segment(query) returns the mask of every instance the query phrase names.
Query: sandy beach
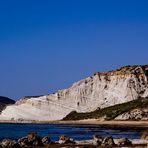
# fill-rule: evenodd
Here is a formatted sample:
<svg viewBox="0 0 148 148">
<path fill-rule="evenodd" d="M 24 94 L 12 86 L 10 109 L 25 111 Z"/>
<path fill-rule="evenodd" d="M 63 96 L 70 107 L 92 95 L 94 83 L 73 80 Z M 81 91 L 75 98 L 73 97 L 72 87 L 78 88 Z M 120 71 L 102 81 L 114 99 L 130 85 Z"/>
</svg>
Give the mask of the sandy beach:
<svg viewBox="0 0 148 148">
<path fill-rule="evenodd" d="M 99 125 L 114 126 L 129 126 L 144 127 L 148 128 L 148 121 L 118 121 L 114 120 L 108 121 L 101 121 L 94 119 L 89 119 L 91 120 L 87 119 L 89 120 L 78 120 L 62 121 L 14 121 L 2 120 L 1 119 L 0 124 L 94 124 Z"/>
</svg>

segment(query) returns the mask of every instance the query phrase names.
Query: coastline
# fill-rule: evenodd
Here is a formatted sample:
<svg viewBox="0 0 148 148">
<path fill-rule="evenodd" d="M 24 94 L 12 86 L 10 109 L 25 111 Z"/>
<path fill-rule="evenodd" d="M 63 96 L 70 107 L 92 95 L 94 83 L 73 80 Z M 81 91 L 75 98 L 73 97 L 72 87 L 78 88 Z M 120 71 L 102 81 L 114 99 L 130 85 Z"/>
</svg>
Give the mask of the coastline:
<svg viewBox="0 0 148 148">
<path fill-rule="evenodd" d="M 85 124 L 83 125 L 88 124 L 98 125 L 111 126 L 123 126 L 121 127 L 128 126 L 143 127 L 147 127 L 148 129 L 148 121 L 128 121 L 130 120 L 126 121 L 116 120 L 105 121 L 101 121 L 93 119 L 93 120 L 91 119 L 89 120 L 72 120 L 64 121 L 60 120 L 54 121 L 14 121 L 4 120 L 0 120 L 0 124 Z"/>
<path fill-rule="evenodd" d="M 72 126 L 79 125 L 89 126 L 91 127 L 93 125 L 100 127 L 113 129 L 120 130 L 124 130 L 128 131 L 128 129 L 141 130 L 145 131 L 146 130 L 148 129 L 148 121 L 123 121 L 119 120 L 105 121 L 101 121 L 94 119 L 89 119 L 87 120 L 68 121 L 7 121 L 1 120 L 0 122 L 1 126 L 3 124 L 12 124 L 31 124 L 29 125 L 33 124 L 39 126 L 36 124 L 42 124 L 44 127 L 44 124 L 57 124 L 57 126 L 61 124 L 65 125 L 72 124 L 74 125 Z M 47 143 L 48 142 L 47 147 L 63 147 L 67 148 L 72 147 L 80 147 L 78 148 L 85 147 L 92 147 L 96 148 L 96 142 L 94 138 L 95 137 L 93 137 L 88 140 L 75 140 L 74 138 L 74 143 L 68 142 L 70 143 L 61 143 L 61 140 L 57 141 L 48 141 L 51 138 L 48 139 L 48 137 L 40 137 L 41 136 L 39 135 L 36 136 L 37 139 L 47 140 Z M 129 139 L 128 140 L 126 136 L 122 138 L 118 138 L 108 137 L 109 138 L 113 140 L 113 143 L 115 147 L 124 147 L 122 146 L 131 147 L 141 147 L 146 148 L 148 143 L 148 140 L 146 139 L 139 138 Z M 20 147 L 24 147 L 21 145 L 24 144 L 24 140 L 27 140 L 24 138 L 28 137 L 29 134 L 35 135 L 37 133 L 31 132 L 25 137 L 18 137 L 20 138 L 14 141 L 12 137 L 12 139 L 3 139 L 2 142 L 4 144 L 8 142 L 12 144 L 16 144 L 20 146 Z M 27 145 L 28 147 L 32 147 L 35 148 L 36 146 L 31 145 Z M 126 142 L 122 145 L 120 145 L 121 140 L 122 141 Z M 107 137 L 103 137 L 102 136 L 103 140 L 101 143 L 103 144 L 104 139 L 107 138 Z M 128 145 L 128 141 L 132 142 Z M 41 146 L 37 145 L 41 148 L 45 146 Z M 64 135 L 60 134 L 62 135 L 59 139 Z M 37 138 L 38 137 L 39 137 L 41 138 Z"/>
</svg>

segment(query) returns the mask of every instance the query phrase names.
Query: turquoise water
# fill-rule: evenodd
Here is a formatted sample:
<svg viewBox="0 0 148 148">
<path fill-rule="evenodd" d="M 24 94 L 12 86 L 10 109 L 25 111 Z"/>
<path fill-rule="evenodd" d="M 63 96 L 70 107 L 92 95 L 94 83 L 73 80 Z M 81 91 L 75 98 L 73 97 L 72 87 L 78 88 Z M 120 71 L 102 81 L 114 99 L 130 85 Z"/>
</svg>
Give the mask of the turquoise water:
<svg viewBox="0 0 148 148">
<path fill-rule="evenodd" d="M 0 140 L 1 140 L 5 138 L 15 139 L 15 140 L 19 139 L 19 138 L 27 135 L 27 133 L 32 132 L 36 132 L 41 136 L 49 136 L 53 141 L 58 140 L 59 136 L 64 134 L 65 135 L 69 136 L 77 140 L 84 140 L 91 139 L 94 134 L 98 134 L 104 136 L 114 136 L 112 137 L 117 138 L 126 137 L 131 139 L 138 138 L 139 138 L 141 134 L 145 129 L 145 128 L 122 128 L 101 126 L 102 125 L 79 125 L 53 124 L 0 124 Z"/>
</svg>

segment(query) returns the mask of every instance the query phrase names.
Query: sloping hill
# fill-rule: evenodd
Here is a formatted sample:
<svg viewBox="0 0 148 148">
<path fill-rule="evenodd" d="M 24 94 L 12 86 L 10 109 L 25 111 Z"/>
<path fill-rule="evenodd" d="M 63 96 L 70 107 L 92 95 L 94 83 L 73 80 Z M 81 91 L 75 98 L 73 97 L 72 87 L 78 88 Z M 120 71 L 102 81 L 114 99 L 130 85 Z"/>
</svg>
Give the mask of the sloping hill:
<svg viewBox="0 0 148 148">
<path fill-rule="evenodd" d="M 6 97 L 0 96 L 0 112 L 8 105 L 14 104 L 15 102 L 15 101 L 11 99 Z"/>
<path fill-rule="evenodd" d="M 55 120 L 60 120 L 62 119 L 71 112 L 75 111 L 79 113 L 93 112 L 99 108 L 101 109 L 135 100 L 141 97 L 145 98 L 148 97 L 148 65 L 137 65 L 133 66 L 126 66 L 112 71 L 106 72 L 98 72 L 91 76 L 75 83 L 70 87 L 64 90 L 60 90 L 55 93 L 43 96 L 31 97 L 26 97 L 16 102 L 15 105 L 11 105 L 7 107 L 3 111 L 0 115 L 0 120 L 11 120 L 12 118 L 15 120 L 23 119 L 24 120 L 38 120 L 42 121 Z"/>
</svg>

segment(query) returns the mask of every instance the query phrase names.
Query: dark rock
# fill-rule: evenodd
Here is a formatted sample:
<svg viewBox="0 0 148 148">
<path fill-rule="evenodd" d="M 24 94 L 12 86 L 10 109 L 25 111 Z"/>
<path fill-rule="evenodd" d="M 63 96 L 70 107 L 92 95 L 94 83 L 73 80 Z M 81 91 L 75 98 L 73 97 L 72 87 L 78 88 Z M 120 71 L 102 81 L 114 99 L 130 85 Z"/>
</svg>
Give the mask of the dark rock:
<svg viewBox="0 0 148 148">
<path fill-rule="evenodd" d="M 18 140 L 19 145 L 22 147 L 27 147 L 32 146 L 36 147 L 39 146 L 43 146 L 41 139 L 37 134 L 38 133 L 32 133 L 34 132 L 30 133 L 25 137 L 22 138 Z"/>
<path fill-rule="evenodd" d="M 114 141 L 112 137 L 105 137 L 103 140 L 102 144 L 100 145 L 105 146 L 114 146 L 115 145 Z"/>
<path fill-rule="evenodd" d="M 42 146 L 42 142 L 41 139 L 37 134 L 37 133 L 32 132 L 27 135 L 28 141 L 29 146 Z"/>
<path fill-rule="evenodd" d="M 102 137 L 99 135 L 94 135 L 93 138 L 93 145 L 98 146 L 100 146 L 101 145 L 103 141 L 103 137 Z"/>
<path fill-rule="evenodd" d="M 127 146 L 132 145 L 132 142 L 127 138 L 121 138 L 120 140 L 119 138 L 118 145 L 121 146 Z"/>
<path fill-rule="evenodd" d="M 74 145 L 75 141 L 71 138 L 67 136 L 63 135 L 62 135 L 59 140 L 59 144 L 64 144 L 73 143 Z"/>
<path fill-rule="evenodd" d="M 148 140 L 148 130 L 146 130 L 142 133 L 141 138 L 141 139 Z"/>
<path fill-rule="evenodd" d="M 6 97 L 0 96 L 0 112 L 2 112 L 2 110 L 6 108 L 7 105 L 10 105 L 15 103 L 15 101 L 11 99 Z"/>
<path fill-rule="evenodd" d="M 28 138 L 27 137 L 23 137 L 18 140 L 18 144 L 22 147 L 27 147 L 29 145 Z"/>
<path fill-rule="evenodd" d="M 50 138 L 46 136 L 47 137 L 43 137 L 42 139 L 42 143 L 44 146 L 50 144 L 51 143 L 51 139 Z"/>
<path fill-rule="evenodd" d="M 27 137 L 29 142 L 33 142 L 33 141 L 37 140 L 38 136 L 37 137 L 37 133 L 32 132 L 28 134 Z"/>
<path fill-rule="evenodd" d="M 4 139 L 1 143 L 1 146 L 4 148 L 13 148 L 17 146 L 17 145 L 16 141 L 8 139 Z"/>
</svg>

